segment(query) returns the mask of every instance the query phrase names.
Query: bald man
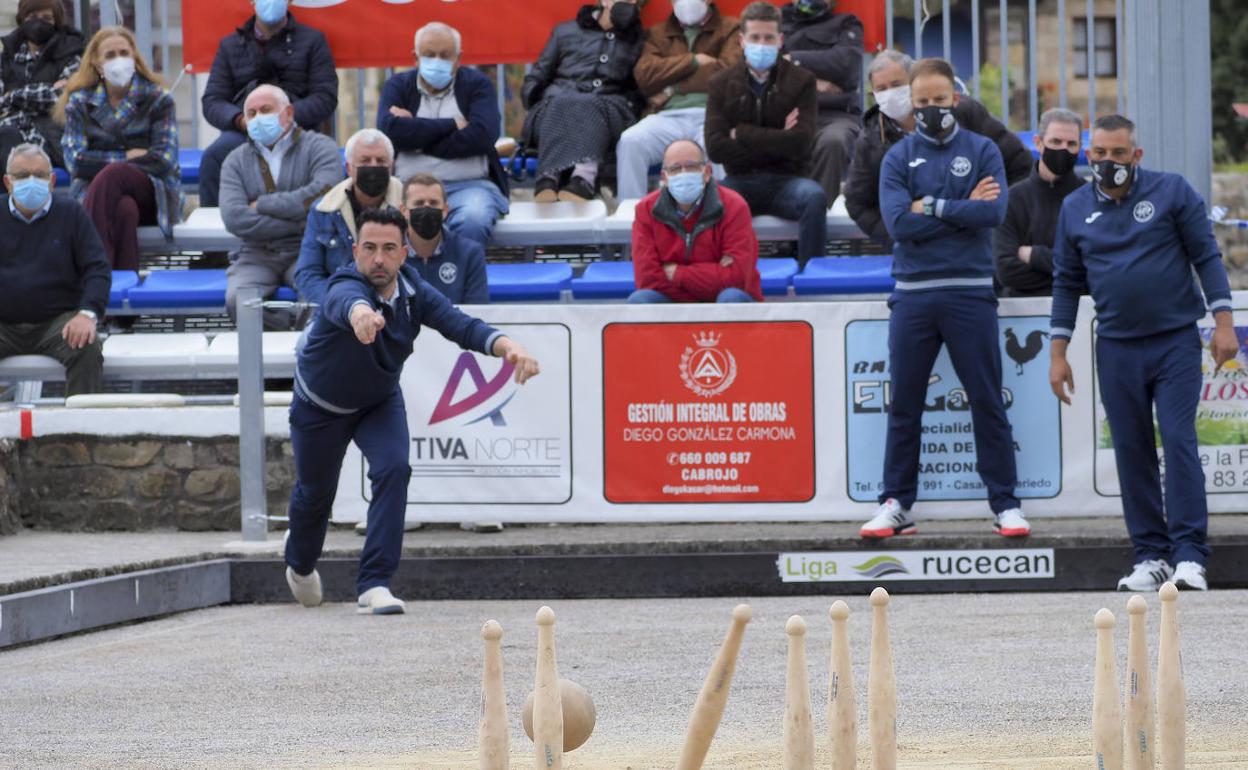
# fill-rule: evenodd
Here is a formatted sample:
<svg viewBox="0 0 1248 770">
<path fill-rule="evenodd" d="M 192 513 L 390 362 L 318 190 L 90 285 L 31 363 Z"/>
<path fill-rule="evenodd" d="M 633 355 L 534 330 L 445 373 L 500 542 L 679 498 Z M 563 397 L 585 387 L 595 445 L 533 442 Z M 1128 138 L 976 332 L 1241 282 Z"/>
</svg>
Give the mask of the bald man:
<svg viewBox="0 0 1248 770">
<path fill-rule="evenodd" d="M 243 242 L 240 248 L 231 254 L 231 264 L 227 272 L 227 310 L 234 319 L 237 292 L 242 288 L 259 287 L 266 298 L 283 285 L 294 286 L 294 270 L 310 205 L 345 177 L 336 143 L 329 137 L 299 128 L 294 120 L 294 109 L 287 94 L 275 85 L 260 85 L 246 97 L 243 114 L 249 141 L 228 154 L 222 168 L 219 205 L 226 228 Z M 288 328 L 292 319 L 290 313 L 265 311 L 265 328 Z"/>
</svg>

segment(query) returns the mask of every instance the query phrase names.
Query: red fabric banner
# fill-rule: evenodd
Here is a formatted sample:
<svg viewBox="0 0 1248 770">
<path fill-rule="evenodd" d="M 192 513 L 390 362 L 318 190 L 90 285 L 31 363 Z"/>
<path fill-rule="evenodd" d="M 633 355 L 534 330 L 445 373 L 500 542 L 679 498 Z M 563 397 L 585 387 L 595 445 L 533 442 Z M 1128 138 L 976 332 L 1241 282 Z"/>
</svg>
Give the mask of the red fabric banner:
<svg viewBox="0 0 1248 770">
<path fill-rule="evenodd" d="M 414 31 L 429 21 L 443 21 L 462 32 L 465 64 L 524 63 L 536 60 L 554 25 L 574 17 L 579 4 L 562 0 L 421 0 L 294 0 L 290 6 L 297 19 L 326 33 L 339 68 L 411 66 Z M 194 72 L 207 73 L 220 41 L 248 19 L 253 11 L 249 0 L 188 0 L 183 5 L 184 57 Z M 868 51 L 882 45 L 885 38 L 884 0 L 842 0 L 836 4 L 837 11 L 856 13 L 864 24 Z M 643 16 L 648 27 L 671 13 L 669 0 L 655 0 L 646 6 Z M 728 13 L 739 13 L 749 0 L 725 0 L 718 5 Z"/>
</svg>

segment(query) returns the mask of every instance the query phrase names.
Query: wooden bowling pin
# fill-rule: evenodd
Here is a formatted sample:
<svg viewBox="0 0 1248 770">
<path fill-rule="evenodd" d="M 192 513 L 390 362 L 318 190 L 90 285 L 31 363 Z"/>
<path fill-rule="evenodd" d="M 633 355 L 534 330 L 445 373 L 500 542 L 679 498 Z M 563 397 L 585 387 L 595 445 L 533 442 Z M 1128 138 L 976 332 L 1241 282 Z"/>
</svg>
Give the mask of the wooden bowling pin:
<svg viewBox="0 0 1248 770">
<path fill-rule="evenodd" d="M 1096 631 L 1093 702 L 1093 742 L 1095 767 L 1099 770 L 1123 770 L 1123 732 L 1119 683 L 1117 678 L 1116 657 L 1113 638 L 1115 619 L 1111 611 L 1102 607 L 1096 614 L 1094 620 Z"/>
<path fill-rule="evenodd" d="M 481 712 L 479 727 L 478 753 L 480 770 L 510 770 L 509 748 L 509 737 L 503 675 L 503 661 L 501 647 L 502 627 L 496 620 L 489 620 L 484 625 L 481 633 L 485 648 L 482 684 Z"/>
<path fill-rule="evenodd" d="M 815 747 L 805 647 L 806 622 L 799 616 L 795 615 L 787 621 L 788 648 L 785 707 L 784 714 L 782 767 L 786 770 L 814 770 L 814 755 Z"/>
<path fill-rule="evenodd" d="M 676 770 L 700 770 L 724 711 L 732 678 L 746 625 L 753 615 L 749 605 L 742 604 L 733 609 L 732 623 L 703 685 L 693 709 Z"/>
<path fill-rule="evenodd" d="M 563 711 L 558 676 L 554 635 L 555 613 L 546 605 L 537 611 L 538 643 L 533 714 L 533 731 L 535 758 L 535 767 L 539 770 L 561 770 L 563 749 Z"/>
<path fill-rule="evenodd" d="M 1149 667 L 1146 624 L 1147 605 L 1142 596 L 1133 596 L 1128 602 L 1127 608 L 1129 616 L 1127 664 L 1124 681 L 1124 701 L 1126 705 L 1126 747 L 1124 757 L 1127 770 L 1154 770 L 1153 748 L 1154 722 L 1153 697 Z"/>
<path fill-rule="evenodd" d="M 1185 714 L 1186 698 L 1181 666 L 1180 639 L 1177 617 L 1177 607 L 1178 589 L 1172 582 L 1166 582 L 1159 591 L 1161 606 L 1160 632 L 1156 684 L 1156 711 L 1158 719 L 1158 750 L 1161 770 L 1183 770 L 1185 763 Z"/>
<path fill-rule="evenodd" d="M 870 595 L 873 614 L 869 667 L 868 694 L 868 723 L 872 748 L 871 767 L 875 770 L 896 770 L 897 764 L 896 729 L 896 688 L 887 615 L 887 609 L 890 599 L 888 592 L 882 587 L 876 587 Z"/>
<path fill-rule="evenodd" d="M 827 702 L 827 721 L 832 752 L 831 761 L 831 770 L 857 770 L 857 710 L 853 679 L 847 624 L 849 609 L 845 602 L 838 600 L 831 606 L 829 613 L 832 623 L 829 688 Z"/>
</svg>

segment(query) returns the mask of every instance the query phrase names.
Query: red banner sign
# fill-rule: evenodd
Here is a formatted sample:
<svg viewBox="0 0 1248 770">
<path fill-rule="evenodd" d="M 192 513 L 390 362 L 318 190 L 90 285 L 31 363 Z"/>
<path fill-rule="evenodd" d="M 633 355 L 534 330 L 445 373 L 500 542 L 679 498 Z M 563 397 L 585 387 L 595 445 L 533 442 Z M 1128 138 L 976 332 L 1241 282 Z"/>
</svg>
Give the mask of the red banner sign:
<svg viewBox="0 0 1248 770">
<path fill-rule="evenodd" d="M 722 323 L 615 323 L 603 330 L 604 390 L 604 495 L 612 503 L 801 502 L 813 499 L 815 488 L 813 397 L 813 327 L 803 322 L 730 322 Z"/>
<path fill-rule="evenodd" d="M 463 40 L 463 62 L 470 64 L 520 63 L 535 61 L 554 26 L 573 17 L 579 4 L 561 0 L 331 0 L 294 0 L 290 8 L 300 22 L 325 31 L 339 68 L 411 66 L 414 31 L 429 21 L 442 21 L 460 30 Z M 208 72 L 220 40 L 242 24 L 253 14 L 249 0 L 188 0 L 183 5 L 184 57 L 194 72 Z M 886 38 L 883 0 L 840 0 L 837 11 L 856 13 L 864 24 L 867 49 L 872 50 Z M 653 0 L 642 14 L 648 26 L 660 22 L 670 11 L 669 0 Z M 739 13 L 749 0 L 724 0 L 720 5 L 727 13 Z"/>
</svg>

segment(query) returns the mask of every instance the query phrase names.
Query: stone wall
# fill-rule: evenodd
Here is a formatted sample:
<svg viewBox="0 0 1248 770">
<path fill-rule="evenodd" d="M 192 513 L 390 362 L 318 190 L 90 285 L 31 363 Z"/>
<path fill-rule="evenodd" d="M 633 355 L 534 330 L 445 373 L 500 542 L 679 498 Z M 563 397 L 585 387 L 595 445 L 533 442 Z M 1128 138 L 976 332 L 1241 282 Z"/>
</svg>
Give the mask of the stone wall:
<svg viewBox="0 0 1248 770">
<path fill-rule="evenodd" d="M 18 493 L 19 487 L 16 480 L 16 473 L 18 452 L 16 442 L 9 440 L 0 440 L 0 535 L 11 534 L 17 531 L 21 525 L 18 510 Z"/>
<path fill-rule="evenodd" d="M 1214 229 L 1220 245 L 1233 289 L 1248 289 L 1248 230 L 1215 225 Z M 1248 174 L 1236 174 L 1225 173 L 1213 175 L 1213 205 L 1222 206 L 1228 209 L 1227 218 L 1248 220 Z"/>
</svg>

